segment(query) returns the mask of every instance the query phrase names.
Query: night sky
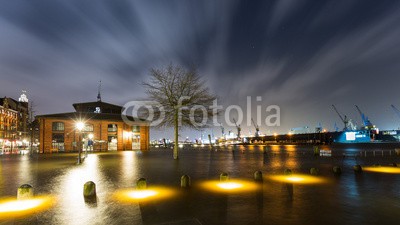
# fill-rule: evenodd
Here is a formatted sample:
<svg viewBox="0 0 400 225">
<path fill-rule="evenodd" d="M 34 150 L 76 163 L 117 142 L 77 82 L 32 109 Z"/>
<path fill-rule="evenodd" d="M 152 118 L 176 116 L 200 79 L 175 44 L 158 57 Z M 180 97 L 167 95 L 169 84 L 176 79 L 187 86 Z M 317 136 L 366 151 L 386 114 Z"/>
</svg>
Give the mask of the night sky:
<svg viewBox="0 0 400 225">
<path fill-rule="evenodd" d="M 335 122 L 341 128 L 341 121 L 332 109 L 331 103 L 361 125 L 360 117 L 354 107 L 355 103 L 367 114 L 372 122 L 382 129 L 394 129 L 400 127 L 400 120 L 390 108 L 390 103 L 400 107 L 399 91 L 400 83 L 400 1 L 352 0 L 315 1 L 295 0 L 267 1 L 216 1 L 182 0 L 178 1 L 68 0 L 11 0 L 1 0 L 0 15 L 0 96 L 18 98 L 22 90 L 27 90 L 29 99 L 34 101 L 36 114 L 46 114 L 73 111 L 72 104 L 76 102 L 96 101 L 98 81 L 102 81 L 102 99 L 107 102 L 123 105 L 128 101 L 146 98 L 140 83 L 148 78 L 150 68 L 164 66 L 170 63 L 187 66 L 195 65 L 210 89 L 220 97 L 220 103 L 224 105 L 237 104 L 246 107 L 246 96 L 252 96 L 255 111 L 255 96 L 262 96 L 263 111 L 267 105 L 275 104 L 281 107 L 281 127 L 261 127 L 261 132 L 286 133 L 292 127 L 308 126 L 312 129 L 320 123 L 327 129 L 332 130 Z M 198 136 L 201 132 L 185 131 L 187 135 Z M 152 138 L 160 137 L 160 132 L 152 132 Z M 243 134 L 249 131 L 243 123 Z M 213 133 L 221 134 L 217 127 Z M 236 129 L 226 127 L 225 131 Z"/>
</svg>

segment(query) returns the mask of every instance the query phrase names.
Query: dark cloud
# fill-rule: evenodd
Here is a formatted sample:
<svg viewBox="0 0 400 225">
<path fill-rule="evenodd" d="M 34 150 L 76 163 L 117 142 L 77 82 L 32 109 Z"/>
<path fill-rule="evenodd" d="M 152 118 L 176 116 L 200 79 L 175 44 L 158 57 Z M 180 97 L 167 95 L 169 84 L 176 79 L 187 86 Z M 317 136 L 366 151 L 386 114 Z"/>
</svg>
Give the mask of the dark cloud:
<svg viewBox="0 0 400 225">
<path fill-rule="evenodd" d="M 282 126 L 278 128 L 262 127 L 262 131 L 286 132 L 289 128 L 305 125 L 312 127 L 320 122 L 329 129 L 340 122 L 330 107 L 332 103 L 358 121 L 359 119 L 353 105 L 358 104 L 378 126 L 386 129 L 397 128 L 397 123 L 389 107 L 390 103 L 398 104 L 399 63 L 400 51 L 398 47 L 400 43 L 400 10 L 398 1 L 317 1 L 295 0 L 267 1 L 130 1 L 46 0 L 30 1 L 3 1 L 0 10 L 0 53 L 1 95 L 17 97 L 21 89 L 26 89 L 35 102 L 38 114 L 70 111 L 72 102 L 96 100 L 97 82 L 102 79 L 104 100 L 120 104 L 145 97 L 140 82 L 145 80 L 150 68 L 167 64 L 171 62 L 188 66 L 196 65 L 204 79 L 223 101 L 224 105 L 235 104 L 245 105 L 246 96 L 263 96 L 263 105 L 276 104 L 282 107 Z"/>
</svg>

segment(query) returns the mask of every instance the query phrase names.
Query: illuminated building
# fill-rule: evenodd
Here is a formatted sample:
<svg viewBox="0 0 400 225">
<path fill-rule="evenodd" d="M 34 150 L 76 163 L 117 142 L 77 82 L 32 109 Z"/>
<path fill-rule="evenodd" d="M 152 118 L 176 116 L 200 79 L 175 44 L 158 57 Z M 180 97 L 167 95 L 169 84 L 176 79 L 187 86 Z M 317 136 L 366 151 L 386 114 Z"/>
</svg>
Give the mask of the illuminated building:
<svg viewBox="0 0 400 225">
<path fill-rule="evenodd" d="M 77 103 L 73 104 L 76 112 L 42 115 L 37 116 L 40 126 L 39 130 L 40 142 L 39 153 L 66 152 L 76 151 L 79 149 L 78 145 L 82 144 L 83 150 L 96 151 L 131 150 L 137 149 L 146 150 L 149 148 L 149 127 L 147 122 L 134 118 L 130 118 L 131 122 L 128 124 L 124 122 L 121 116 L 122 107 L 99 100 L 95 102 Z M 76 129 L 78 123 L 84 123 L 82 129 Z"/>
<path fill-rule="evenodd" d="M 12 98 L 6 97 L 0 99 L 0 150 L 3 152 L 9 152 L 15 149 L 23 147 L 27 147 L 28 143 L 26 142 L 28 135 L 28 109 L 28 100 L 26 96 L 24 90 L 21 96 L 18 101 Z"/>
</svg>

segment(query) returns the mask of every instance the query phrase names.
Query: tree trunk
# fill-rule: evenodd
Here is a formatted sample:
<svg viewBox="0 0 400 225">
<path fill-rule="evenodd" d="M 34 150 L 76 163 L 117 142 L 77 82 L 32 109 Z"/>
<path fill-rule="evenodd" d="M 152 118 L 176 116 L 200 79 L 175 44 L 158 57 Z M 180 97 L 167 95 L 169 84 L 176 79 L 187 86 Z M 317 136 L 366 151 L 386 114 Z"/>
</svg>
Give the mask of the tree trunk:
<svg viewBox="0 0 400 225">
<path fill-rule="evenodd" d="M 177 160 L 178 158 L 179 151 L 178 134 L 179 125 L 178 122 L 179 122 L 178 117 L 178 112 L 180 111 L 176 110 L 175 114 L 174 123 L 175 121 L 174 126 L 174 131 L 175 135 L 174 138 L 175 138 L 173 154 L 174 159 Z"/>
</svg>

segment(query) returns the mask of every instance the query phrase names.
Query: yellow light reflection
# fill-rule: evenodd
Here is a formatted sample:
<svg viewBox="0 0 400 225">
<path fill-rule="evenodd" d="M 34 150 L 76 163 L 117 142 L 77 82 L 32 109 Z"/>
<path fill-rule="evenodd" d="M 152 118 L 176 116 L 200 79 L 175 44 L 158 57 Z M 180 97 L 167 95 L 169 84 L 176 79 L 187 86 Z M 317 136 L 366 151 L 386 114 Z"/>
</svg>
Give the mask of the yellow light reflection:
<svg viewBox="0 0 400 225">
<path fill-rule="evenodd" d="M 176 193 L 174 190 L 161 187 L 153 187 L 143 190 L 131 189 L 127 189 L 121 190 L 116 192 L 115 197 L 115 198 L 121 202 L 130 202 L 145 201 L 159 199 L 163 199 L 171 197 L 175 195 Z"/>
<path fill-rule="evenodd" d="M 219 182 L 221 183 L 217 184 L 217 186 L 223 189 L 231 190 L 232 189 L 242 188 L 243 186 L 244 185 L 239 183 L 233 182 Z"/>
<path fill-rule="evenodd" d="M 294 175 L 279 175 L 269 176 L 269 178 L 275 181 L 278 181 L 286 183 L 301 184 L 317 184 L 326 182 L 326 180 L 322 178 L 308 175 L 292 174 Z"/>
<path fill-rule="evenodd" d="M 246 181 L 240 180 L 230 180 L 225 182 L 217 181 L 206 181 L 201 184 L 202 187 L 211 191 L 218 192 L 246 192 L 253 191 L 260 187 L 258 187 L 258 185 L 253 182 Z"/>
<path fill-rule="evenodd" d="M 362 167 L 363 171 L 373 172 L 382 173 L 386 173 L 399 174 L 400 172 L 400 168 L 396 167 Z"/>
<path fill-rule="evenodd" d="M 133 191 L 129 193 L 128 192 L 128 196 L 134 199 L 143 199 L 148 198 L 154 196 L 155 196 L 159 193 L 153 190 L 136 190 L 138 191 Z"/>
<path fill-rule="evenodd" d="M 7 199 L 1 201 L 0 204 L 0 219 L 3 218 L 8 218 L 11 216 L 22 216 L 42 211 L 49 208 L 54 203 L 53 198 L 49 197 L 37 197 L 35 198 L 23 200 Z"/>
</svg>

